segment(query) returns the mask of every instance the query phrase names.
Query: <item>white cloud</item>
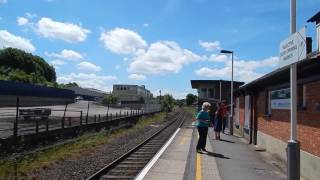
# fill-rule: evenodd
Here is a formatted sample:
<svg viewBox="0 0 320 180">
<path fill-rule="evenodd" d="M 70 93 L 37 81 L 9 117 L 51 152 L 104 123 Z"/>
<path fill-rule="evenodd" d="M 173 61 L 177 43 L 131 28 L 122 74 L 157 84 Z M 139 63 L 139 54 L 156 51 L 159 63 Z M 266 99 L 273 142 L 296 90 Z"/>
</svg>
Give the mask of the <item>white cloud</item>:
<svg viewBox="0 0 320 180">
<path fill-rule="evenodd" d="M 112 89 L 112 85 L 110 84 L 108 88 L 107 84 L 107 80 L 108 81 L 118 80 L 116 76 L 101 76 L 91 73 L 92 74 L 81 73 L 75 74 L 77 73 L 70 73 L 72 74 L 62 75 L 57 77 L 57 81 L 60 83 L 64 83 L 75 82 L 81 86 L 82 87 L 100 89 L 98 90 L 111 91 Z"/>
<path fill-rule="evenodd" d="M 139 74 L 131 74 L 127 77 L 130 79 L 138 81 L 141 81 L 146 79 L 146 76 Z"/>
<path fill-rule="evenodd" d="M 186 49 L 182 49 L 176 42 L 170 41 L 162 41 L 151 44 L 147 51 L 139 51 L 133 59 L 134 60 L 130 63 L 128 71 L 133 73 L 146 74 L 159 74 L 176 73 L 180 71 L 183 66 L 189 63 L 197 61 L 201 59 L 201 57 Z"/>
<path fill-rule="evenodd" d="M 17 20 L 18 25 L 21 26 L 26 25 L 30 22 L 29 21 L 27 18 L 23 17 L 18 17 Z"/>
<path fill-rule="evenodd" d="M 3 4 L 7 3 L 7 0 L 0 0 L 0 4 Z"/>
<path fill-rule="evenodd" d="M 127 29 L 119 28 L 115 28 L 115 29 L 105 32 L 101 33 L 100 39 L 103 43 L 106 49 L 108 49 L 113 52 L 119 54 L 132 54 L 136 53 L 139 49 L 144 49 L 147 45 L 147 43 L 143 40 L 141 36 L 135 32 Z"/>
<path fill-rule="evenodd" d="M 45 52 L 45 55 L 49 57 L 61 58 L 67 60 L 75 61 L 79 61 L 79 60 L 83 59 L 83 56 L 78 52 L 72 50 L 64 49 L 58 54 L 59 53 L 53 53 Z"/>
<path fill-rule="evenodd" d="M 120 65 L 115 65 L 117 66 L 114 68 L 119 69 L 122 67 Z"/>
<path fill-rule="evenodd" d="M 59 66 L 64 65 L 67 63 L 61 60 L 57 59 L 56 60 L 50 61 L 50 65 L 51 64 L 54 66 Z"/>
<path fill-rule="evenodd" d="M 88 33 L 90 33 L 90 30 L 83 28 L 80 26 L 67 22 L 62 22 L 54 21 L 51 19 L 46 17 L 43 17 L 38 21 L 37 26 L 37 32 L 41 35 L 46 38 L 63 40 L 70 43 L 75 43 L 84 41 L 87 37 Z"/>
<path fill-rule="evenodd" d="M 149 27 L 149 24 L 148 23 L 144 23 L 143 26 L 145 27 Z"/>
<path fill-rule="evenodd" d="M 272 57 L 258 61 L 256 61 L 250 60 L 252 61 L 238 60 L 234 61 L 234 80 L 249 82 L 260 77 L 264 75 L 263 70 L 270 70 L 274 69 L 278 66 L 278 62 L 279 58 L 277 57 Z M 226 61 L 224 67 L 220 68 L 213 68 L 203 67 L 195 71 L 195 73 L 199 76 L 211 78 L 223 79 L 230 80 L 231 78 L 231 61 Z"/>
<path fill-rule="evenodd" d="M 102 68 L 101 67 L 89 62 L 84 61 L 82 62 L 78 64 L 77 63 L 77 67 L 79 70 L 92 71 L 101 71 Z"/>
<path fill-rule="evenodd" d="M 220 43 L 219 41 L 209 42 L 204 41 L 200 40 L 199 41 L 200 46 L 206 50 L 207 51 L 221 50 Z"/>
<path fill-rule="evenodd" d="M 12 47 L 24 50 L 30 52 L 34 52 L 36 49 L 31 43 L 29 39 L 21 38 L 23 37 L 16 36 L 5 30 L 0 30 L 0 48 L 7 47 Z"/>
<path fill-rule="evenodd" d="M 210 57 L 204 57 L 204 59 L 212 62 L 225 62 L 229 59 L 227 55 L 223 54 L 214 54 L 210 55 Z"/>
</svg>

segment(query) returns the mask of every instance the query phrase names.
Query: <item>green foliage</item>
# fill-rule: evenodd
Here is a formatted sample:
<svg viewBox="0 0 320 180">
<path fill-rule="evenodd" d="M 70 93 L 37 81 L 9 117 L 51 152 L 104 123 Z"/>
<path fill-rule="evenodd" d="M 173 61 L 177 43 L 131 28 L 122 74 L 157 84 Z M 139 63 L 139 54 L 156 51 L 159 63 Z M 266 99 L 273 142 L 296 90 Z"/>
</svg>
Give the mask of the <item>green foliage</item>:
<svg viewBox="0 0 320 180">
<path fill-rule="evenodd" d="M 47 63 L 44 59 L 38 56 L 33 55 L 24 51 L 14 48 L 6 48 L 0 50 L 0 80 L 9 80 L 27 83 L 31 83 L 35 84 L 52 86 L 56 81 L 56 74 L 54 68 Z"/>
<path fill-rule="evenodd" d="M 171 112 L 173 109 L 175 102 L 174 97 L 173 99 L 172 95 L 168 94 L 165 94 L 161 99 L 161 109 L 162 111 L 166 111 Z"/>
<path fill-rule="evenodd" d="M 108 94 L 106 95 L 105 95 L 102 101 L 102 104 L 107 105 L 109 108 L 110 104 L 116 104 L 118 102 L 119 98 L 116 96 L 112 94 Z"/>
<path fill-rule="evenodd" d="M 77 87 L 79 87 L 79 85 L 75 82 L 70 82 L 66 84 L 57 84 L 58 87 L 61 88 Z"/>
<path fill-rule="evenodd" d="M 190 93 L 188 95 L 187 93 L 186 100 L 186 104 L 188 105 L 192 105 L 195 101 L 196 103 L 197 97 L 197 96 Z"/>
</svg>

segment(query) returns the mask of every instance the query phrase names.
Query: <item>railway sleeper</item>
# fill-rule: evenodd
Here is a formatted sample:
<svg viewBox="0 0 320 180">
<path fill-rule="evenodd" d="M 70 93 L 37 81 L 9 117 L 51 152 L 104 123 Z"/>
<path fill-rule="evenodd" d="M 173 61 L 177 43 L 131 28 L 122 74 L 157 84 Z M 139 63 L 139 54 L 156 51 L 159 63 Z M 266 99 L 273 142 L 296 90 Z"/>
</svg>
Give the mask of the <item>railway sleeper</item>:
<svg viewBox="0 0 320 180">
<path fill-rule="evenodd" d="M 155 154 L 133 154 L 129 157 L 138 158 L 147 158 L 151 159 L 154 155 Z"/>
<path fill-rule="evenodd" d="M 111 179 L 120 180 L 131 180 L 135 178 L 135 176 L 124 176 L 126 175 L 120 176 L 106 175 L 104 176 L 100 179 L 105 180 L 113 180 Z"/>
<path fill-rule="evenodd" d="M 143 157 L 145 156 L 141 157 L 130 157 L 126 159 L 129 160 L 142 160 L 140 161 L 144 160 L 142 161 L 148 161 L 151 159 L 148 157 Z"/>
<path fill-rule="evenodd" d="M 148 162 L 146 161 L 131 161 L 125 160 L 127 161 L 122 162 L 122 164 L 129 165 L 144 165 Z"/>
<path fill-rule="evenodd" d="M 123 170 L 113 169 L 115 170 L 111 170 L 110 173 L 109 171 L 107 175 L 116 176 L 120 176 L 124 175 L 135 176 L 141 171 L 139 170 L 135 170 L 137 169 L 132 170 L 128 169 L 127 170 Z"/>
<path fill-rule="evenodd" d="M 138 170 L 142 169 L 145 165 L 146 164 L 137 164 L 133 165 L 123 164 L 118 164 L 120 165 L 116 166 L 116 169 L 121 170 L 125 170 L 129 169 L 133 170 L 134 169 Z"/>
<path fill-rule="evenodd" d="M 148 151 L 150 152 L 142 151 L 138 151 L 133 154 L 155 154 L 155 152 L 152 152 Z"/>
</svg>

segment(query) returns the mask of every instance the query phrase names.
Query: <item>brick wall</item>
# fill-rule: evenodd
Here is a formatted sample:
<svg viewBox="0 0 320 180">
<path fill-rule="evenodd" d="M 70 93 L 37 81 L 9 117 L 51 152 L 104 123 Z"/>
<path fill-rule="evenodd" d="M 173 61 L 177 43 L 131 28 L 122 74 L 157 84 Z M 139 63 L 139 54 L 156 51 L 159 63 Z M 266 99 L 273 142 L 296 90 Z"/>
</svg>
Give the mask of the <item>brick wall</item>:
<svg viewBox="0 0 320 180">
<path fill-rule="evenodd" d="M 306 84 L 306 110 L 298 110 L 298 133 L 297 131 L 298 139 L 301 144 L 301 149 L 305 151 L 320 157 L 320 111 L 316 109 L 319 108 L 320 98 L 320 81 Z M 290 135 L 290 110 L 272 110 L 271 117 L 267 117 L 264 115 L 266 111 L 266 99 L 265 92 L 261 91 L 258 95 L 257 109 L 258 121 L 258 130 L 262 132 L 272 136 L 285 142 L 289 139 Z M 303 93 L 298 93 L 299 95 Z M 301 97 L 298 98 L 301 99 Z"/>
</svg>

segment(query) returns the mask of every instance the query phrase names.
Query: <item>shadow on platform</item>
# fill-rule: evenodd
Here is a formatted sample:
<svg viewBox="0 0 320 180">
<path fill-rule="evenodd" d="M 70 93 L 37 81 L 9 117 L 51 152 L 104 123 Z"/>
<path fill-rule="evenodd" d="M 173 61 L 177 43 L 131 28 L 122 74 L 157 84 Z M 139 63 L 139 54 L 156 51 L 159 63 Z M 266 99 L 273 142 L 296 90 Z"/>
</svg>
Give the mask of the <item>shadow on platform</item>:
<svg viewBox="0 0 320 180">
<path fill-rule="evenodd" d="M 209 156 L 223 159 L 230 159 L 230 158 L 225 156 L 222 154 L 212 152 L 208 151 L 205 153 L 203 153 Z"/>
</svg>

